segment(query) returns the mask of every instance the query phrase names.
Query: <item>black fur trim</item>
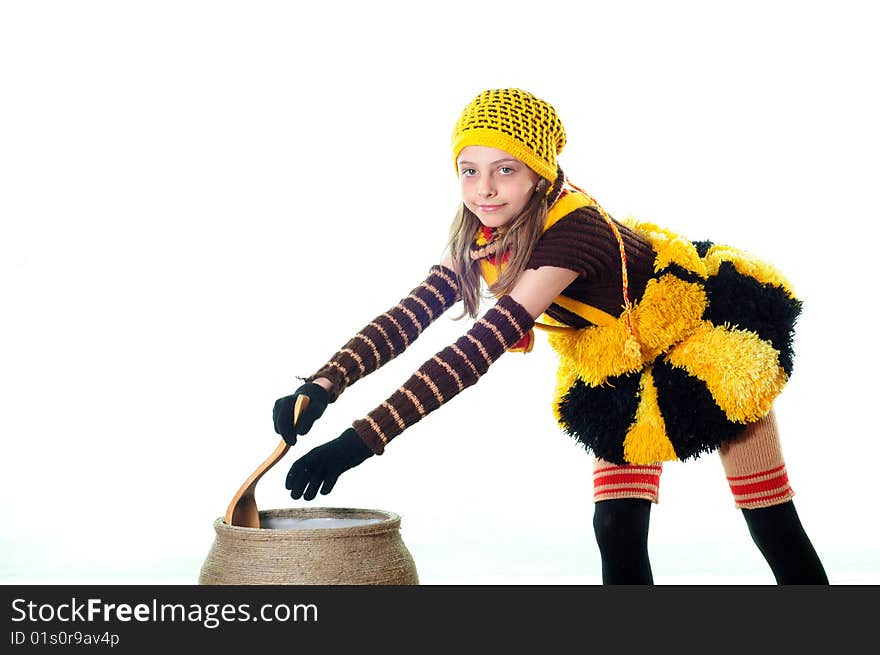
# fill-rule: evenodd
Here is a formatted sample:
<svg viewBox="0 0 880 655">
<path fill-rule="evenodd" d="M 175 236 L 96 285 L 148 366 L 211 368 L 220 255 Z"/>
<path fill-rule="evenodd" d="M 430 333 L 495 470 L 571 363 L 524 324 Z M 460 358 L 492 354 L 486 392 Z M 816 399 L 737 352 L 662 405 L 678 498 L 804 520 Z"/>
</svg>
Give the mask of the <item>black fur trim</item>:
<svg viewBox="0 0 880 655">
<path fill-rule="evenodd" d="M 763 283 L 751 277 L 739 273 L 731 262 L 726 261 L 721 263 L 718 274 L 709 278 L 706 282 L 708 302 L 703 318 L 717 325 L 730 324 L 755 333 L 761 338 L 771 342 L 779 354 L 780 365 L 787 374 L 791 375 L 793 364 L 793 342 L 795 323 L 802 309 L 802 302 L 790 296 L 783 288 Z"/>
<path fill-rule="evenodd" d="M 669 273 L 687 282 L 696 283 L 705 283 L 705 278 L 675 263 L 671 263 L 657 272 L 656 277 L 659 278 L 664 274 Z"/>
<path fill-rule="evenodd" d="M 626 464 L 623 452 L 623 441 L 629 428 L 633 423 L 638 405 L 638 396 L 641 371 L 610 378 L 605 385 L 591 388 L 580 379 L 575 382 L 560 401 L 559 410 L 562 427 L 587 449 L 603 459 L 619 464 Z"/>
<path fill-rule="evenodd" d="M 716 403 L 704 383 L 682 369 L 674 367 L 667 362 L 658 360 L 654 362 L 653 373 L 659 407 L 665 423 L 667 434 L 679 459 L 697 458 L 704 453 L 713 451 L 724 441 L 734 438 L 744 429 L 744 425 L 730 421 Z"/>
<path fill-rule="evenodd" d="M 713 241 L 705 240 L 703 241 L 691 241 L 696 248 L 698 254 L 700 258 L 705 258 L 709 249 L 714 245 Z"/>
</svg>

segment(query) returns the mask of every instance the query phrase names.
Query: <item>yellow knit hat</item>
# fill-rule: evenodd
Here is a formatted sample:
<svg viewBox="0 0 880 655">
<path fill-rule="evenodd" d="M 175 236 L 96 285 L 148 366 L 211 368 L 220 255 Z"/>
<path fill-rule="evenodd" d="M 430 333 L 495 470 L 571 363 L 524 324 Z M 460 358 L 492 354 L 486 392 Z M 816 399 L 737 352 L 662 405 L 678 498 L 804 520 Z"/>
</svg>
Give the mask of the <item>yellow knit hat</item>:
<svg viewBox="0 0 880 655">
<path fill-rule="evenodd" d="M 554 108 L 548 103 L 523 90 L 512 88 L 483 91 L 466 106 L 454 129 L 452 138 L 453 160 L 458 171 L 457 159 L 462 149 L 473 144 L 497 148 L 510 154 L 522 161 L 534 171 L 552 183 L 557 177 L 557 156 L 562 150 L 566 142 L 565 130 Z"/>
</svg>

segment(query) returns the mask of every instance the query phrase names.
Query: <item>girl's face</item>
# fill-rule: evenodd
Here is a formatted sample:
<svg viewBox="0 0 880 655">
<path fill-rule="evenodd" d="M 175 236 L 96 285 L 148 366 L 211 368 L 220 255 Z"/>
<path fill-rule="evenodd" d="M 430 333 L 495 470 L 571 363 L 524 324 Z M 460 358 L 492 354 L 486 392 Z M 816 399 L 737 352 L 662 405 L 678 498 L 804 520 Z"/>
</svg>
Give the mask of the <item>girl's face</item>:
<svg viewBox="0 0 880 655">
<path fill-rule="evenodd" d="M 540 177 L 521 161 L 504 151 L 486 146 L 466 146 L 461 152 L 457 160 L 461 184 L 463 204 L 477 216 L 483 225 L 494 228 L 504 226 L 522 211 L 528 202 Z"/>
</svg>

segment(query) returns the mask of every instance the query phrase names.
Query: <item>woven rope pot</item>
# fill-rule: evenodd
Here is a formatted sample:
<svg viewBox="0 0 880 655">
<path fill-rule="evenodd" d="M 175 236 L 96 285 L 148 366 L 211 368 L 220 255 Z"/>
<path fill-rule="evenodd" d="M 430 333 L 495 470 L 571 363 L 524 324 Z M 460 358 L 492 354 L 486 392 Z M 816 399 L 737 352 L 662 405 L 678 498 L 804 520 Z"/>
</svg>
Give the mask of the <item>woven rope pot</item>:
<svg viewBox="0 0 880 655">
<path fill-rule="evenodd" d="M 214 522 L 215 539 L 200 572 L 199 584 L 261 585 L 414 585 L 419 583 L 414 560 L 403 542 L 400 530 L 400 516 L 391 512 L 371 509 L 310 507 L 259 511 L 261 528 L 231 526 L 221 517 Z"/>
</svg>

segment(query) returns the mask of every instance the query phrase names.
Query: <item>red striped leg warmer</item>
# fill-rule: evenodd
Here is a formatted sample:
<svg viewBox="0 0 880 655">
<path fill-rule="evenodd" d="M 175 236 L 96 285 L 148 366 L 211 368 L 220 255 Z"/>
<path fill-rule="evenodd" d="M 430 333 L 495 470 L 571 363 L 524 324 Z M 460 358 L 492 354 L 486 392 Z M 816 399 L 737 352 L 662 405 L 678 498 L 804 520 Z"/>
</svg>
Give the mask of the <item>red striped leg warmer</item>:
<svg viewBox="0 0 880 655">
<path fill-rule="evenodd" d="M 323 366 L 305 380 L 311 382 L 320 377 L 328 378 L 334 384 L 330 394 L 332 403 L 350 385 L 379 368 L 401 353 L 436 319 L 459 299 L 459 286 L 455 272 L 443 266 L 433 266 L 426 279 L 396 305 L 367 324 Z"/>
<path fill-rule="evenodd" d="M 728 482 L 737 508 L 752 509 L 779 504 L 789 500 L 795 495 L 788 480 L 786 468 L 782 454 L 775 417 L 772 412 L 759 421 L 749 425 L 741 436 L 724 444 L 718 449 Z"/>
<path fill-rule="evenodd" d="M 524 308 L 509 296 L 503 296 L 466 334 L 426 362 L 388 399 L 364 418 L 353 423 L 354 429 L 375 454 L 381 454 L 389 441 L 432 411 L 468 387 L 476 383 L 494 361 L 519 340 L 534 325 L 534 320 Z"/>
<path fill-rule="evenodd" d="M 655 503 L 659 503 L 659 484 L 662 471 L 662 464 L 642 465 L 618 465 L 599 458 L 594 458 L 593 480 L 594 484 L 594 502 L 612 499 L 634 498 L 645 499 Z"/>
</svg>

